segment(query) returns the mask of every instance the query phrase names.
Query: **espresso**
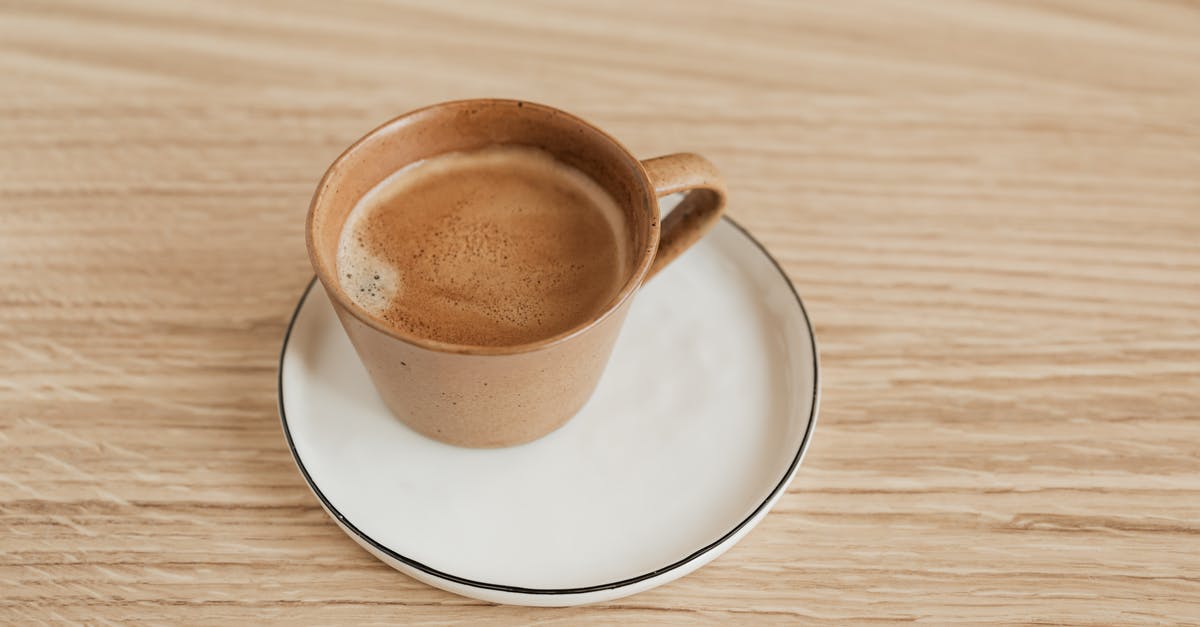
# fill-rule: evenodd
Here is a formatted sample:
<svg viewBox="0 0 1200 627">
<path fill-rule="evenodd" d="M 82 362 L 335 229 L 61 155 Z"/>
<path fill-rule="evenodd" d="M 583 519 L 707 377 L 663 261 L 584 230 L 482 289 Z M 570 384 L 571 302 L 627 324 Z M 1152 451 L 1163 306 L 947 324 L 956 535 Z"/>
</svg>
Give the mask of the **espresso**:
<svg viewBox="0 0 1200 627">
<path fill-rule="evenodd" d="M 410 165 L 390 176 L 366 194 L 351 212 L 340 235 L 337 264 L 340 288 L 360 307 L 400 331 L 430 339 L 463 345 L 500 346 L 523 344 L 555 336 L 583 324 L 604 310 L 615 298 L 630 272 L 626 217 L 613 198 L 593 179 L 542 151 L 529 147 L 497 146 L 476 151 L 445 154 Z"/>
</svg>

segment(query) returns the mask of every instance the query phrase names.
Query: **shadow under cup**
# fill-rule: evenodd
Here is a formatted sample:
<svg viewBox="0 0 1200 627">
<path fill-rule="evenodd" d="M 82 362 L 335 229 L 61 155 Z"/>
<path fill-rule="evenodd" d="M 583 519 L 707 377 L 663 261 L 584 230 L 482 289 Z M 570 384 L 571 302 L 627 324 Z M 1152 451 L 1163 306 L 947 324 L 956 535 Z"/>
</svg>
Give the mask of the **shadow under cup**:
<svg viewBox="0 0 1200 627">
<path fill-rule="evenodd" d="M 656 194 L 640 162 L 610 136 L 574 116 L 546 106 L 507 100 L 468 100 L 435 105 L 406 114 L 375 129 L 344 152 L 329 168 L 316 190 L 309 210 L 306 234 L 310 260 L 346 332 L 385 404 L 396 417 L 421 434 L 447 443 L 473 447 L 510 446 L 534 440 L 556 429 L 577 413 L 592 394 L 609 357 L 634 292 L 646 278 L 658 244 L 660 227 Z M 399 169 L 417 161 L 450 152 L 475 150 L 505 144 L 537 147 L 585 173 L 607 190 L 627 214 L 631 274 L 607 308 L 579 327 L 532 343 L 512 346 L 470 346 L 445 343 L 396 330 L 358 306 L 343 291 L 337 278 L 336 258 L 341 229 L 354 206 L 372 188 Z"/>
</svg>

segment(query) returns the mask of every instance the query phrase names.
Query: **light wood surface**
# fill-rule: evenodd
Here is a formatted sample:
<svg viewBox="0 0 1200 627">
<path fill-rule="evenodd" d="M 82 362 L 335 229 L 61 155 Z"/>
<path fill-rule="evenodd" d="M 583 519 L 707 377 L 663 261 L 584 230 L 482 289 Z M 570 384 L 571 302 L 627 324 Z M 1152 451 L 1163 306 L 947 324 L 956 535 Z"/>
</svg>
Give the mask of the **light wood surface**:
<svg viewBox="0 0 1200 627">
<path fill-rule="evenodd" d="M 346 4 L 317 2 L 1 2 L 0 31 L 0 622 L 435 622 L 576 624 L 630 622 L 1186 622 L 1200 620 L 1200 6 L 1187 2 L 764 2 L 699 4 L 680 2 Z M 786 267 L 814 317 L 824 365 L 823 414 L 812 448 L 790 491 L 757 529 L 715 563 L 673 584 L 610 604 L 562 611 L 490 606 L 421 585 L 369 557 L 327 519 L 290 460 L 275 412 L 275 371 L 284 324 L 311 273 L 301 235 L 307 201 L 325 167 L 352 140 L 394 114 L 428 103 L 471 95 L 518 97 L 555 105 L 591 119 L 645 157 L 686 149 L 708 155 L 728 178 L 731 215 L 760 237 Z"/>
</svg>

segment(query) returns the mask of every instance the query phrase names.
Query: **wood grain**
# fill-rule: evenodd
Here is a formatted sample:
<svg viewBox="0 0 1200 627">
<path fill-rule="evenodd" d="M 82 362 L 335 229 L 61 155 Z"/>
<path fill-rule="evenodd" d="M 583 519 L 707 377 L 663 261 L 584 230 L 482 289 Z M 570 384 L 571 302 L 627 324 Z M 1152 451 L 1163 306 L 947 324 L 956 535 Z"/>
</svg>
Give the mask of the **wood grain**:
<svg viewBox="0 0 1200 627">
<path fill-rule="evenodd" d="M 1200 6 L 1186 2 L 896 2 L 798 3 L 583 2 L 330 4 L 318 2 L 0 2 L 0 622 L 536 622 L 544 624 L 694 622 L 1177 623 L 1200 621 Z M 711 157 L 729 181 L 730 211 L 778 256 L 807 302 L 823 350 L 823 410 L 813 447 L 791 490 L 759 528 L 715 563 L 673 584 L 607 605 L 558 611 L 489 606 L 416 583 L 374 560 L 329 522 L 288 458 L 275 413 L 275 362 L 286 320 L 310 273 L 301 235 L 306 203 L 320 174 L 341 149 L 380 121 L 418 105 L 470 95 L 518 97 L 552 104 L 592 119 L 644 157 L 687 149 Z"/>
</svg>

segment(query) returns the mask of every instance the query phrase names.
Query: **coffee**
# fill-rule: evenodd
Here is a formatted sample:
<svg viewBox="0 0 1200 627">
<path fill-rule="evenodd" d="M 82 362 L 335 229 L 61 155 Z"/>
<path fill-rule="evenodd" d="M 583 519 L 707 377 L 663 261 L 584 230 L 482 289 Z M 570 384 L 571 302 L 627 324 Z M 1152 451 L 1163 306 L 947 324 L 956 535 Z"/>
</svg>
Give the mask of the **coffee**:
<svg viewBox="0 0 1200 627">
<path fill-rule="evenodd" d="M 405 167 L 370 190 L 352 210 L 340 234 L 336 264 L 341 289 L 361 308 L 402 332 L 449 343 L 480 346 L 513 346 L 552 337 L 587 322 L 609 306 L 629 277 L 632 263 L 625 214 L 613 198 L 594 180 L 543 151 L 514 145 L 440 155 Z"/>
</svg>

